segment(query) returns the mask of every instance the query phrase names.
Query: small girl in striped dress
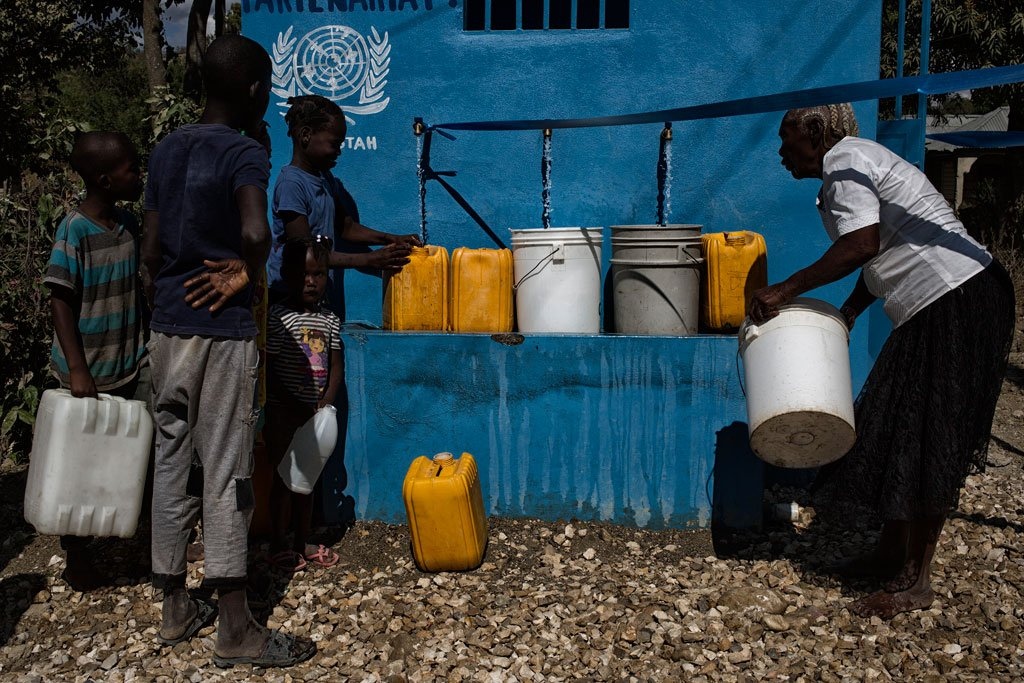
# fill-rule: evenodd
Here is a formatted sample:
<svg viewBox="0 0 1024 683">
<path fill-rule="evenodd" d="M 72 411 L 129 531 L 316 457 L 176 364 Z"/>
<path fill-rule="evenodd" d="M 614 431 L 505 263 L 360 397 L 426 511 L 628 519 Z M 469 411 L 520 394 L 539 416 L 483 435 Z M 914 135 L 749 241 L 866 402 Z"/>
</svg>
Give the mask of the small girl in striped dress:
<svg viewBox="0 0 1024 683">
<path fill-rule="evenodd" d="M 333 404 L 343 378 L 339 317 L 322 304 L 328 280 L 328 260 L 332 245 L 329 239 L 322 237 L 290 240 L 283 247 L 281 273 L 288 289 L 288 297 L 269 309 L 267 332 L 268 408 L 264 435 L 274 475 L 270 500 L 273 529 L 270 562 L 279 569 L 290 572 L 300 571 L 310 564 L 325 567 L 334 566 L 339 560 L 338 554 L 324 545 L 307 544 L 312 521 L 312 496 L 290 492 L 276 471 L 296 431 L 320 408 Z M 293 534 L 290 545 L 287 537 L 290 530 Z"/>
</svg>

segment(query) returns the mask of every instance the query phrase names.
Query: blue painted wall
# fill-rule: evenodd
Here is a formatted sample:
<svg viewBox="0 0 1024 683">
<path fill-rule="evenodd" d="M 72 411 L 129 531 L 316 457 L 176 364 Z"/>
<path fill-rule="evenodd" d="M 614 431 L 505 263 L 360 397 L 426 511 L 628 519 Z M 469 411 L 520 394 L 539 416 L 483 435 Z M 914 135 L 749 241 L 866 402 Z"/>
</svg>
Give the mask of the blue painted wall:
<svg viewBox="0 0 1024 683">
<path fill-rule="evenodd" d="M 729 438 L 746 439 L 745 409 L 737 375 L 736 347 L 716 337 L 667 338 L 570 335 L 531 337 L 516 345 L 501 344 L 488 336 L 348 331 L 343 336 L 348 374 L 349 430 L 345 459 L 333 459 L 323 476 L 327 517 L 337 518 L 351 495 L 357 517 L 403 522 L 402 482 L 412 458 L 444 451 L 471 452 L 478 461 L 487 513 L 496 515 L 615 521 L 654 528 L 706 526 L 711 522 L 713 497 L 729 499 L 730 485 L 713 492 L 716 449 L 740 450 Z M 737 496 L 724 509 L 737 526 L 751 526 L 760 512 L 759 495 Z M 760 468 L 746 463 L 744 483 L 734 478 L 734 488 L 758 484 Z M 744 473 L 737 465 L 727 475 Z"/>
<path fill-rule="evenodd" d="M 420 224 L 413 117 L 423 117 L 429 123 L 491 119 L 596 116 L 655 110 L 878 77 L 880 1 L 812 0 L 795 4 L 759 0 L 688 3 L 633 0 L 629 30 L 464 32 L 461 3 L 364 0 L 248 0 L 243 3 L 245 33 L 267 47 L 277 61 L 278 89 L 319 72 L 300 69 L 312 31 L 336 25 L 335 38 L 358 34 L 390 58 L 375 69 L 385 84 L 338 99 L 340 106 L 386 107 L 374 114 L 351 114 L 350 141 L 335 171 L 356 197 L 365 224 L 392 232 L 417 232 Z M 745 417 L 734 391 L 720 388 L 735 379 L 735 340 L 722 338 L 625 342 L 622 338 L 568 341 L 538 339 L 534 358 L 524 348 L 497 351 L 489 341 L 374 334 L 367 336 L 365 359 L 350 350 L 348 363 L 352 408 L 347 464 L 358 509 L 364 516 L 397 519 L 395 479 L 414 455 L 439 450 L 483 448 L 501 459 L 482 458 L 490 509 L 494 513 L 593 516 L 644 524 L 704 523 L 706 516 L 695 487 L 715 449 L 715 431 Z M 777 130 L 781 113 L 675 124 L 670 220 L 703 224 L 706 232 L 751 229 L 767 236 L 770 280 L 778 280 L 817 257 L 829 245 L 814 207 L 817 181 L 794 181 L 779 164 Z M 659 125 L 554 132 L 552 225 L 588 226 L 654 222 Z M 497 231 L 541 225 L 540 131 L 508 133 L 460 133 L 454 142 L 434 136 L 433 168 L 459 172 L 452 182 Z M 490 247 L 490 241 L 438 185 L 428 185 L 427 216 L 430 242 L 449 246 Z M 346 274 L 348 319 L 380 324 L 380 279 L 353 272 Z M 666 357 L 682 364 L 672 369 L 672 397 L 641 378 L 625 394 L 595 381 L 610 369 L 647 365 L 654 378 Z M 413 421 L 409 432 L 394 428 L 380 415 L 361 422 L 378 391 L 397 400 L 414 387 L 419 398 L 393 408 L 406 419 L 429 406 L 446 405 L 431 424 Z M 472 413 L 455 410 L 477 380 L 473 368 L 492 367 L 490 382 L 506 382 L 508 418 L 490 414 L 478 400 Z M 289 163 L 291 148 L 276 94 L 270 112 L 274 169 Z M 609 489 L 582 477 L 581 470 L 563 465 L 559 454 L 568 446 L 574 463 L 620 465 Z M 869 366 L 867 323 L 855 328 L 851 346 L 855 385 L 860 386 Z M 526 384 L 544 384 L 546 373 L 508 374 L 508 366 L 574 368 L 575 385 L 564 373 L 534 395 Z M 600 405 L 641 430 L 628 439 L 599 424 Z M 854 282 L 849 279 L 814 294 L 839 305 Z M 876 107 L 858 104 L 863 135 L 874 136 Z M 461 380 L 429 384 L 429 372 L 439 365 Z M 641 485 L 628 474 L 642 465 L 650 479 Z M 588 405 L 590 428 L 581 430 L 579 413 Z M 668 465 L 690 475 L 662 479 Z M 659 491 L 675 492 L 670 502 L 653 503 Z M 372 457 L 396 458 L 378 467 Z M 633 416 L 638 395 L 645 409 Z M 341 80 L 329 88 L 352 90 Z M 456 436 L 473 435 L 464 446 Z"/>
</svg>

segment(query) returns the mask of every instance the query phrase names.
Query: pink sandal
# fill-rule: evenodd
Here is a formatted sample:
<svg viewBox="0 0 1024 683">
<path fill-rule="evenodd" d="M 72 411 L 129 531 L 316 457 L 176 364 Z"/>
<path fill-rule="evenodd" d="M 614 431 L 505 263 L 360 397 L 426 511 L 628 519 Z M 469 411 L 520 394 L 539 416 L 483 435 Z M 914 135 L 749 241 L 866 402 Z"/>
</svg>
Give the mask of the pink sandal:
<svg viewBox="0 0 1024 683">
<path fill-rule="evenodd" d="M 316 552 L 305 555 L 305 560 L 309 563 L 325 568 L 334 567 L 340 560 L 340 556 L 333 550 L 321 544 L 317 546 Z"/>
<path fill-rule="evenodd" d="M 284 550 L 270 557 L 269 561 L 272 566 L 284 572 L 288 572 L 293 573 L 301 571 L 307 567 L 307 561 L 300 553 L 290 550 Z"/>
</svg>

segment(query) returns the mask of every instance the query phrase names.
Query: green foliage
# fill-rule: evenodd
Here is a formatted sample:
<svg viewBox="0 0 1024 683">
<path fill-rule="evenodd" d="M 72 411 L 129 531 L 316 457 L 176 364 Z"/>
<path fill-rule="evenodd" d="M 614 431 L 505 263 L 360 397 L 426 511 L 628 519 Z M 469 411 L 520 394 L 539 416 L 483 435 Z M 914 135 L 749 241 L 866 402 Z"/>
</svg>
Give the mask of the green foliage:
<svg viewBox="0 0 1024 683">
<path fill-rule="evenodd" d="M 201 104 L 197 103 L 177 90 L 168 87 L 159 89 L 147 101 L 153 112 L 148 119 L 151 130 L 150 144 L 154 144 L 180 126 L 197 120 L 202 110 Z"/>
<path fill-rule="evenodd" d="M 70 64 L 88 66 L 109 64 L 112 57 L 123 55 L 131 41 L 128 19 L 117 10 L 135 3 L 58 0 L 41 3 L 31 0 L 5 0 L 0 5 L 0 43 L 3 47 L 3 57 L 0 61 L 0 180 L 15 178 L 26 168 L 38 170 L 38 159 L 30 142 L 38 137 L 32 133 L 45 128 L 47 124 L 39 120 L 42 114 L 52 109 L 54 85 L 58 74 Z"/>
<path fill-rule="evenodd" d="M 1017 0 L 933 0 L 929 68 L 935 73 L 1002 65 L 1024 63 L 1024 4 Z M 1011 104 L 1011 129 L 1024 129 L 1024 84 L 972 91 L 972 99 L 978 111 L 987 111 L 1005 104 Z M 893 77 L 896 73 L 898 13 L 899 0 L 884 0 L 883 12 L 881 70 L 883 77 Z M 906 38 L 904 66 L 904 74 L 917 74 L 920 66 L 921 0 L 907 0 Z M 952 95 L 945 95 L 934 98 L 940 105 Z"/>
<path fill-rule="evenodd" d="M 242 29 L 242 12 L 241 3 L 235 2 L 229 6 L 225 16 L 225 23 L 224 34 L 240 34 Z"/>
<path fill-rule="evenodd" d="M 76 67 L 63 72 L 57 78 L 58 90 L 55 104 L 58 109 L 93 130 L 114 130 L 126 133 L 138 150 L 144 151 L 149 144 L 151 130 L 147 120 L 151 112 L 147 104 L 148 82 L 144 62 L 141 53 L 125 51 L 116 61 L 98 68 Z"/>
<path fill-rule="evenodd" d="M 78 184 L 68 175 L 56 173 L 42 177 L 31 174 L 24 178 L 20 190 L 0 193 L 0 277 L 5 284 L 0 290 L 0 457 L 8 456 L 16 460 L 27 455 L 31 440 L 31 427 L 43 381 L 46 377 L 52 331 L 49 309 L 49 295 L 42 281 L 56 228 L 76 199 Z M 59 147 L 64 144 L 59 126 L 55 126 L 47 143 Z M 66 127 L 62 136 L 70 137 L 71 131 Z"/>
</svg>

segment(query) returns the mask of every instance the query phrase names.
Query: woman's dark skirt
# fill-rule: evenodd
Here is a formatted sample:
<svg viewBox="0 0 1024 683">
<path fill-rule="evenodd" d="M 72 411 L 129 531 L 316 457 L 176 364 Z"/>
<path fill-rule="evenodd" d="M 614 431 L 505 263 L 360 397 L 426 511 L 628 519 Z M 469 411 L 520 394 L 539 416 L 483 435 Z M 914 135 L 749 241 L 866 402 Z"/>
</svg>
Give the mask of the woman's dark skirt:
<svg viewBox="0 0 1024 683">
<path fill-rule="evenodd" d="M 847 456 L 822 470 L 815 485 L 816 508 L 829 519 L 850 519 L 867 510 L 884 520 L 911 520 L 926 516 L 943 515 L 956 508 L 967 475 L 984 469 L 993 417 L 1007 363 L 1015 322 L 1014 286 L 1003 267 L 995 260 L 988 268 L 926 307 L 891 333 L 873 367 L 856 404 L 855 417 L 858 440 Z"/>
</svg>

